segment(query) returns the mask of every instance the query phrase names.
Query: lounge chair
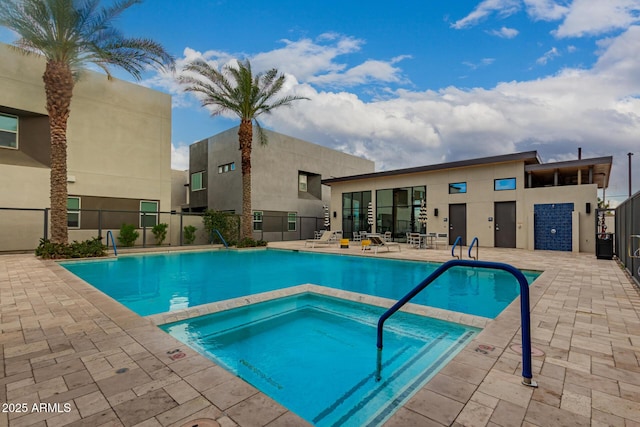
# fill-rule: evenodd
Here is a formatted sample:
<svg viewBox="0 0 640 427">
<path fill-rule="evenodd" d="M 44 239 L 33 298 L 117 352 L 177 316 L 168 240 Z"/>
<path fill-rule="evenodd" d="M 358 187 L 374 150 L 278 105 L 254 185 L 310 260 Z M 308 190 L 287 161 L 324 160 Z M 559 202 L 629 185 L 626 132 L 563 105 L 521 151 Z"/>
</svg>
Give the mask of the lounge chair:
<svg viewBox="0 0 640 427">
<path fill-rule="evenodd" d="M 310 239 L 306 240 L 305 244 L 305 248 L 310 242 L 312 246 L 312 249 L 317 244 L 324 244 L 328 245 L 336 242 L 333 238 L 334 236 L 334 231 L 325 231 L 319 239 Z"/>
<path fill-rule="evenodd" d="M 368 237 L 370 241 L 370 246 L 371 248 L 375 248 L 374 250 L 377 255 L 377 253 L 379 248 L 386 248 L 389 252 L 391 247 L 396 247 L 399 251 L 401 250 L 400 245 L 399 243 L 395 242 L 385 242 L 380 236 L 372 235 Z"/>
</svg>

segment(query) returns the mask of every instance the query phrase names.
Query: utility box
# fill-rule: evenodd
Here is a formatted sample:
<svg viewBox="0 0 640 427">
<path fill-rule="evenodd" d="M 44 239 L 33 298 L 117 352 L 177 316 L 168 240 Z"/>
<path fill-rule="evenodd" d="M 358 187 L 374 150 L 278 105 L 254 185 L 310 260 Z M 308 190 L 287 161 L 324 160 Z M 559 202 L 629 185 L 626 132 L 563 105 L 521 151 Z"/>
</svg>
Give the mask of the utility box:
<svg viewBox="0 0 640 427">
<path fill-rule="evenodd" d="M 609 260 L 613 259 L 613 247 L 614 233 L 600 233 L 596 235 L 596 255 L 597 259 L 604 259 Z"/>
</svg>

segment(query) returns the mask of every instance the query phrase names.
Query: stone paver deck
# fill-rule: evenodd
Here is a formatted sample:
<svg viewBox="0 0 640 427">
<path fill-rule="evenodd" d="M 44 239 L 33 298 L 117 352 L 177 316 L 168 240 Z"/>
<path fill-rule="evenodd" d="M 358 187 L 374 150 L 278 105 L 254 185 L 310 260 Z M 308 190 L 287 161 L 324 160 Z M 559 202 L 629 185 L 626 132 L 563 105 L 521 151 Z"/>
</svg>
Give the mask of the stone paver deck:
<svg viewBox="0 0 640 427">
<path fill-rule="evenodd" d="M 156 327 L 151 318 L 141 318 L 51 261 L 42 261 L 31 255 L 4 255 L 0 257 L 0 399 L 0 426 L 182 426 L 196 419 L 215 420 L 208 424 L 200 420 L 200 426 L 304 426 L 304 421 L 251 386 L 191 350 Z M 530 288 L 533 348 L 545 354 L 533 357 L 533 374 L 539 388 L 521 386 L 521 357 L 511 347 L 520 343 L 518 300 L 511 304 L 498 318 L 487 323 L 485 330 L 388 420 L 386 426 L 437 426 L 444 425 L 487 426 L 640 426 L 640 292 L 615 261 L 597 260 L 593 255 L 550 252 L 480 248 L 480 259 L 508 263 L 523 269 L 545 270 Z M 448 250 L 412 250 L 403 245 L 401 252 L 362 253 L 358 248 L 340 249 L 335 246 L 312 249 L 317 252 L 362 254 L 366 256 L 443 261 L 452 259 Z M 269 246 L 305 250 L 303 242 L 279 242 Z"/>
</svg>

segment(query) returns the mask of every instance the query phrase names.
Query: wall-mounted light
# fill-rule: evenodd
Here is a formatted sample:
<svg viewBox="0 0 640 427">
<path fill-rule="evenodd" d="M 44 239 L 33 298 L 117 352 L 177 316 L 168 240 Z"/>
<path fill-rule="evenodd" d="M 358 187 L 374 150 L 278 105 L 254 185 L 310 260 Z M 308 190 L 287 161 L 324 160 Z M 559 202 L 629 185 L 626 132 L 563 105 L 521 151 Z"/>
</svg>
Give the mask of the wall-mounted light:
<svg viewBox="0 0 640 427">
<path fill-rule="evenodd" d="M 591 212 L 591 203 L 587 202 L 585 208 L 585 212 L 588 214 L 592 213 Z"/>
<path fill-rule="evenodd" d="M 336 218 L 337 218 L 337 212 L 335 211 L 333 211 L 333 217 Z"/>
<path fill-rule="evenodd" d="M 434 217 L 437 217 L 439 212 L 437 207 L 436 209 L 435 207 L 434 212 Z"/>
</svg>

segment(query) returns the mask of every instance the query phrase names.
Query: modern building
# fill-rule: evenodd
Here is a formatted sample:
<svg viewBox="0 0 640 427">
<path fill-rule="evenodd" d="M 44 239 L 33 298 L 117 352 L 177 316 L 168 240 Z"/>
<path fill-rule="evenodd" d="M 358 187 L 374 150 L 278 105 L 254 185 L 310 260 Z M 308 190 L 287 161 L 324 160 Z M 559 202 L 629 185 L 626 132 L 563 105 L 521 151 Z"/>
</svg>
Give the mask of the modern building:
<svg viewBox="0 0 640 427">
<path fill-rule="evenodd" d="M 375 218 L 372 231 L 381 232 L 391 231 L 395 240 L 403 240 L 407 232 L 421 232 L 447 234 L 450 245 L 460 235 L 462 245 L 469 245 L 476 236 L 480 246 L 590 252 L 595 252 L 595 210 L 597 206 L 597 189 L 607 188 L 613 157 L 605 157 L 550 163 L 542 163 L 536 151 L 518 153 L 403 169 L 325 179 L 322 183 L 331 187 L 332 228 L 341 230 L 347 236 L 370 227 L 367 221 L 369 201 Z M 422 200 L 426 201 L 428 219 L 425 225 L 418 221 Z"/>
<path fill-rule="evenodd" d="M 158 221 L 156 214 L 140 215 L 138 211 L 156 212 L 171 209 L 171 96 L 166 94 L 116 79 L 109 79 L 103 74 L 85 71 L 75 86 L 67 132 L 68 146 L 69 240 L 82 240 L 96 236 L 98 227 L 118 230 L 124 221 L 141 226 L 144 216 L 148 226 Z M 0 210 L 0 250 L 33 249 L 43 235 L 43 209 L 50 207 L 50 140 L 43 79 L 45 59 L 34 55 L 26 56 L 7 45 L 0 44 L 0 171 L 3 181 L 0 191 L 0 208 L 37 209 L 33 211 Z M 100 216 L 92 210 L 131 211 L 135 213 L 111 212 Z"/>
<path fill-rule="evenodd" d="M 269 130 L 264 130 L 268 137 L 268 144 L 261 145 L 254 129 L 254 140 L 252 146 L 252 208 L 254 212 L 254 237 L 266 240 L 286 240 L 313 237 L 313 232 L 323 225 L 317 223 L 316 218 L 324 218 L 324 207 L 330 203 L 330 188 L 322 185 L 322 180 L 347 175 L 373 173 L 375 164 L 371 161 Z M 189 206 L 184 209 L 196 212 L 210 209 L 240 214 L 242 207 L 242 187 L 241 162 L 238 139 L 238 126 L 190 145 L 189 163 L 190 179 Z"/>
</svg>

